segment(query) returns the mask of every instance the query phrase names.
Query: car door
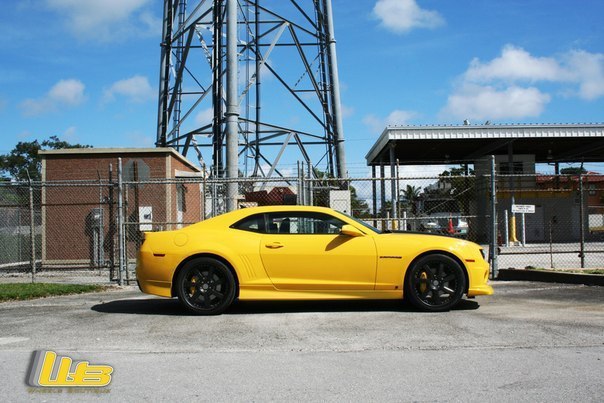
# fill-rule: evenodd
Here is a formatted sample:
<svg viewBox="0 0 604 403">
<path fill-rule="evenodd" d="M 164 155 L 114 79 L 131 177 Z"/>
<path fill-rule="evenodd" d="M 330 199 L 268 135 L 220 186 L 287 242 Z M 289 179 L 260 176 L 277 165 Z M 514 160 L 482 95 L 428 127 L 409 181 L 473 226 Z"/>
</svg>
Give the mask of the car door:
<svg viewBox="0 0 604 403">
<path fill-rule="evenodd" d="M 309 212 L 282 212 L 266 214 L 266 227 L 260 243 L 260 255 L 266 271 L 274 285 L 279 289 L 288 290 L 369 290 L 374 289 L 376 270 L 376 248 L 372 236 L 352 237 L 338 234 L 345 223 L 339 219 L 328 214 Z"/>
</svg>

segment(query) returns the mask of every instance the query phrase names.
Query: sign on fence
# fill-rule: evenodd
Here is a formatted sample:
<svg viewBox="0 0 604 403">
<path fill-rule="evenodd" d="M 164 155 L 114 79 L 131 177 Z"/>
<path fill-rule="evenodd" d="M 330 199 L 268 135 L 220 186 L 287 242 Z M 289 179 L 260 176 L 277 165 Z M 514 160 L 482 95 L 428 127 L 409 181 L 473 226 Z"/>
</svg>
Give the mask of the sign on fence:
<svg viewBox="0 0 604 403">
<path fill-rule="evenodd" d="M 514 204 L 511 209 L 512 213 L 531 214 L 535 213 L 535 205 L 528 205 Z"/>
</svg>

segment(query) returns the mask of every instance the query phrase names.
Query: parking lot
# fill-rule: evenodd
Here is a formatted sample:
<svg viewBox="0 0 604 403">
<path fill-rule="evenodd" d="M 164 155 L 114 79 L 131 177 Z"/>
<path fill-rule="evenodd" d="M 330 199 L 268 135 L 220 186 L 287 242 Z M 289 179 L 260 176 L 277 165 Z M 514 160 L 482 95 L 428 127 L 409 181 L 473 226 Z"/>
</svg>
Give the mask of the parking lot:
<svg viewBox="0 0 604 403">
<path fill-rule="evenodd" d="M 421 313 L 398 301 L 314 302 L 239 302 L 222 316 L 198 317 L 185 314 L 176 301 L 147 296 L 132 287 L 93 294 L 0 304 L 1 329 L 0 336 L 0 392 L 5 401 L 39 400 L 56 401 L 72 400 L 165 401 L 273 401 L 280 400 L 341 401 L 462 401 L 601 401 L 604 396 L 604 288 L 575 285 L 513 282 L 495 282 L 495 296 L 464 301 L 455 311 L 437 314 Z M 33 350 L 50 350 L 95 364 L 108 364 L 114 367 L 112 384 L 101 391 L 83 390 L 76 395 L 62 388 L 46 394 L 25 384 Z"/>
</svg>

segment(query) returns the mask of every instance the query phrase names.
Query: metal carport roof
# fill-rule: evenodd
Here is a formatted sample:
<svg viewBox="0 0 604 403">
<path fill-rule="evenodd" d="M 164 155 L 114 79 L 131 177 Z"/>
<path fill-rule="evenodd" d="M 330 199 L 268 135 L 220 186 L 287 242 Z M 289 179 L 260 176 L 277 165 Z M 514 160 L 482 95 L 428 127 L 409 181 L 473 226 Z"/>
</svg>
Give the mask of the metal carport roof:
<svg viewBox="0 0 604 403">
<path fill-rule="evenodd" d="M 369 165 L 391 164 L 390 155 L 402 165 L 442 164 L 457 163 L 471 163 L 483 157 L 494 154 L 507 154 L 512 149 L 514 154 L 534 154 L 536 163 L 557 162 L 604 162 L 604 124 L 551 124 L 511 125 L 487 125 L 437 126 L 400 126 L 387 127 L 365 157 Z"/>
</svg>

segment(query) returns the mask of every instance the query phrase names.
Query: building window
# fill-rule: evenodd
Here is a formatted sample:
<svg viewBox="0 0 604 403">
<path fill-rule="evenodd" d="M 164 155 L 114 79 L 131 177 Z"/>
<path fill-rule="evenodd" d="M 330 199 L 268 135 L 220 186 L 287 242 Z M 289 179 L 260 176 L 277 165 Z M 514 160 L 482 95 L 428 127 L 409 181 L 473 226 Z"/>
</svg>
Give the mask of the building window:
<svg viewBox="0 0 604 403">
<path fill-rule="evenodd" d="M 499 173 L 502 175 L 509 175 L 522 174 L 523 172 L 523 162 L 519 161 L 515 162 L 511 162 L 513 163 L 505 162 L 501 162 L 499 165 Z"/>
</svg>

